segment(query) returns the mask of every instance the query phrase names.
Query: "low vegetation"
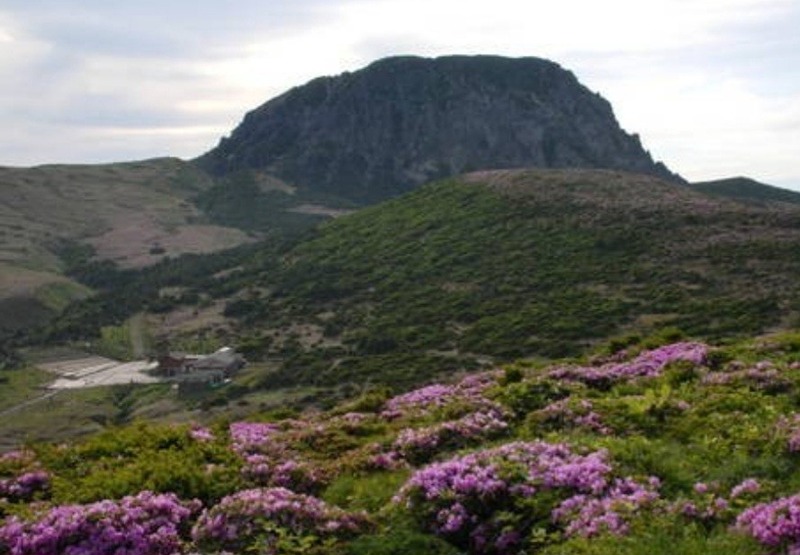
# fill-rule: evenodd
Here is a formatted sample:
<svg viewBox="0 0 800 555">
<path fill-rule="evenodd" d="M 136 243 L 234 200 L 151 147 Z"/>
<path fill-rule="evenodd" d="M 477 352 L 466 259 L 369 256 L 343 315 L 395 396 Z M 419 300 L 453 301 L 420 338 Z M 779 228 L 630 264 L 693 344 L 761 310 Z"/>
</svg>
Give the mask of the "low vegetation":
<svg viewBox="0 0 800 555">
<path fill-rule="evenodd" d="M 270 179 L 251 171 L 239 171 L 217 181 L 213 186 L 199 194 L 194 201 L 210 220 L 218 224 L 246 230 L 285 235 L 291 235 L 306 230 L 328 218 L 323 216 L 299 212 L 293 209 L 307 203 L 320 203 L 335 207 L 352 207 L 352 203 L 329 195 L 296 190 L 278 182 L 274 178 Z"/>
<path fill-rule="evenodd" d="M 214 329 L 153 332 L 157 342 L 235 344 L 251 360 L 280 360 L 280 369 L 263 377 L 263 387 L 305 386 L 336 387 L 348 382 L 408 386 L 454 370 L 521 358 L 574 356 L 611 337 L 676 327 L 695 337 L 716 341 L 797 325 L 800 312 L 800 288 L 795 277 L 800 271 L 800 210 L 794 204 L 765 200 L 758 205 L 708 195 L 645 176 L 603 171 L 491 171 L 425 186 L 401 198 L 329 222 L 291 237 L 272 235 L 267 241 L 212 255 L 172 258 L 140 272 L 122 271 L 97 264 L 74 249 L 70 254 L 72 276 L 100 290 L 100 294 L 72 306 L 38 337 L 43 341 L 96 340 L 105 326 L 119 326 L 140 310 L 165 317 L 176 310 L 198 313 L 215 306 Z M 233 198 L 237 210 L 248 205 Z"/>
<path fill-rule="evenodd" d="M 612 342 L 588 357 L 547 364 L 520 362 L 391 396 L 384 390 L 372 389 L 328 411 L 296 414 L 252 413 L 245 419 L 171 425 L 142 423 L 108 430 L 72 443 L 31 443 L 0 457 L 0 553 L 53 555 L 75 550 L 95 555 L 115 553 L 288 553 L 395 554 L 412 552 L 451 553 L 633 554 L 670 553 L 769 554 L 800 549 L 800 523 L 796 519 L 800 481 L 800 333 L 792 332 L 718 346 L 689 341 L 664 344 L 664 336 Z"/>
<path fill-rule="evenodd" d="M 213 225 L 213 215 L 206 215 L 194 202 L 214 186 L 214 181 L 191 164 L 173 157 L 135 162 L 97 165 L 51 165 L 32 168 L 0 168 L 0 337 L 47 322 L 60 312 L 68 302 L 85 298 L 90 291 L 75 282 L 93 287 L 111 274 L 115 265 L 126 268 L 140 268 L 180 254 L 212 252 L 252 241 L 252 236 L 237 228 Z M 17 318 L 5 317 L 12 312 Z M 64 278 L 67 273 L 74 281 Z"/>
<path fill-rule="evenodd" d="M 695 190 L 701 191 L 712 195 L 726 197 L 759 204 L 770 202 L 780 202 L 796 204 L 800 204 L 800 193 L 793 191 L 763 184 L 744 177 L 738 177 L 705 182 L 694 183 L 690 186 Z"/>
<path fill-rule="evenodd" d="M 794 277 L 800 269 L 800 260 L 791 254 L 800 251 L 800 212 L 791 204 L 757 206 L 711 197 L 651 178 L 611 172 L 520 172 L 489 172 L 427 186 L 398 199 L 325 224 L 316 235 L 283 252 L 279 261 L 262 270 L 258 263 L 245 263 L 246 289 L 229 301 L 225 314 L 238 321 L 252 350 L 286 358 L 280 381 L 301 383 L 349 380 L 409 384 L 424 377 L 428 369 L 526 357 L 558 357 L 578 354 L 597 341 L 630 332 L 649 333 L 672 326 L 713 341 L 797 324 L 800 307 L 800 290 Z M 299 322 L 321 330 L 323 338 L 316 342 L 284 341 Z"/>
</svg>

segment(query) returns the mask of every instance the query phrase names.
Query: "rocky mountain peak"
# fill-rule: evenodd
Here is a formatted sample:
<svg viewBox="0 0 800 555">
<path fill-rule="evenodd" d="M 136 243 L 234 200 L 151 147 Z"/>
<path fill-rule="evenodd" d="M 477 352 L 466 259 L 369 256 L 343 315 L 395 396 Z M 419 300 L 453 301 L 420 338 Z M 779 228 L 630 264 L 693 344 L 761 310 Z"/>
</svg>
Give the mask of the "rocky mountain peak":
<svg viewBox="0 0 800 555">
<path fill-rule="evenodd" d="M 396 57 L 380 60 L 358 71 L 333 77 L 322 77 L 295 88 L 249 112 L 231 135 L 197 161 L 217 176 L 248 168 L 272 174 L 298 187 L 362 202 L 373 202 L 401 194 L 429 180 L 480 169 L 533 167 L 552 168 L 602 168 L 627 170 L 682 181 L 662 164 L 655 163 L 637 137 L 622 131 L 608 102 L 579 83 L 574 75 L 551 61 L 535 58 L 507 58 L 495 56 L 452 56 L 436 58 Z"/>
</svg>

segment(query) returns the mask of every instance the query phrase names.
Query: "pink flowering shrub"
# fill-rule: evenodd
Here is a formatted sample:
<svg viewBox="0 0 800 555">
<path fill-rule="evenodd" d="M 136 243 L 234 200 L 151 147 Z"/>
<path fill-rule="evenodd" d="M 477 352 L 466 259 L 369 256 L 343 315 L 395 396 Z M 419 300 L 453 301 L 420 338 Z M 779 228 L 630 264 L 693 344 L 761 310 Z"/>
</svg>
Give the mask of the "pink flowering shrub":
<svg viewBox="0 0 800 555">
<path fill-rule="evenodd" d="M 50 474 L 42 469 L 31 451 L 12 451 L 0 456 L 0 499 L 13 502 L 29 501 L 38 495 L 42 495 L 50 489 Z"/>
<path fill-rule="evenodd" d="M 727 495 L 717 482 L 710 483 L 698 482 L 694 484 L 692 497 L 688 500 L 677 500 L 670 505 L 671 512 L 679 514 L 688 519 L 701 522 L 708 526 L 718 523 L 730 523 L 738 511 L 752 503 L 753 499 L 761 490 L 762 486 L 756 479 L 748 478 L 733 487 Z"/>
<path fill-rule="evenodd" d="M 407 428 L 401 431 L 393 445 L 393 449 L 409 462 L 416 464 L 430 460 L 439 450 L 447 448 L 452 449 L 466 446 L 476 441 L 496 437 L 508 428 L 502 412 L 497 410 L 473 412 L 457 420 L 449 421 L 424 428 Z"/>
<path fill-rule="evenodd" d="M 250 483 L 262 486 L 286 487 L 297 491 L 308 492 L 315 491 L 323 481 L 322 475 L 314 466 L 298 459 L 284 450 L 272 449 L 267 454 L 261 453 L 249 454 L 244 457 L 244 463 L 242 469 L 242 476 Z"/>
<path fill-rule="evenodd" d="M 367 434 L 371 432 L 375 429 L 378 422 L 376 415 L 357 412 L 348 412 L 343 414 L 332 417 L 327 420 L 327 426 L 338 428 L 348 434 L 357 436 Z"/>
<path fill-rule="evenodd" d="M 188 432 L 190 437 L 196 441 L 203 443 L 213 441 L 215 438 L 213 432 L 209 428 L 197 425 L 195 425 Z"/>
<path fill-rule="evenodd" d="M 506 445 L 429 465 L 415 472 L 401 489 L 394 500 L 406 506 L 424 527 L 471 553 L 514 553 L 519 550 L 526 534 L 535 526 L 561 525 L 570 533 L 590 535 L 601 531 L 624 532 L 624 511 L 618 510 L 620 506 L 633 504 L 637 507 L 656 500 L 655 485 L 642 486 L 631 480 L 611 481 L 612 469 L 603 450 L 583 455 L 574 453 L 564 444 L 514 442 Z M 592 528 L 590 520 L 600 519 Z"/>
<path fill-rule="evenodd" d="M 604 424 L 601 415 L 594 410 L 594 404 L 588 399 L 575 400 L 567 398 L 549 404 L 542 409 L 533 413 L 529 419 L 533 423 L 550 428 L 558 429 L 579 428 L 595 432 L 602 435 L 610 435 L 613 430 Z"/>
<path fill-rule="evenodd" d="M 733 513 L 732 513 L 729 500 L 722 496 L 713 494 L 704 495 L 693 501 L 680 501 L 673 504 L 671 508 L 674 513 L 680 514 L 688 519 L 701 522 L 709 525 L 721 521 L 729 521 Z"/>
<path fill-rule="evenodd" d="M 731 489 L 730 496 L 731 499 L 742 497 L 746 495 L 756 494 L 761 490 L 761 486 L 759 482 L 752 478 L 750 478 L 743 481 Z"/>
<path fill-rule="evenodd" d="M 26 450 L 14 450 L 0 455 L 0 468 L 4 471 L 10 468 L 18 468 L 31 465 L 35 460 L 35 455 L 33 452 Z"/>
<path fill-rule="evenodd" d="M 395 470 L 406 467 L 408 464 L 402 454 L 397 451 L 393 450 L 386 452 L 381 451 L 381 444 L 372 444 L 368 447 L 375 452 L 368 457 L 364 467 L 371 470 Z"/>
<path fill-rule="evenodd" d="M 275 424 L 237 422 L 230 425 L 232 448 L 243 460 L 241 475 L 251 486 L 287 487 L 295 491 L 315 492 L 323 482 L 322 473 L 311 464 L 302 460 L 299 454 L 291 448 L 279 425 Z"/>
<path fill-rule="evenodd" d="M 743 385 L 755 391 L 763 391 L 769 393 L 777 393 L 787 391 L 791 388 L 791 382 L 778 367 L 769 361 L 763 361 L 747 366 L 737 360 L 728 365 L 725 371 L 708 373 L 701 382 L 705 385 Z"/>
<path fill-rule="evenodd" d="M 273 436 L 280 428 L 275 424 L 269 423 L 247 422 L 235 422 L 230 425 L 229 430 L 232 449 L 238 453 L 242 453 L 251 452 L 261 446 L 268 444 Z"/>
<path fill-rule="evenodd" d="M 245 550 L 260 535 L 266 535 L 278 527 L 293 535 L 312 535 L 320 538 L 329 537 L 346 537 L 364 530 L 370 525 L 365 515 L 347 512 L 327 504 L 318 498 L 293 492 L 283 487 L 244 490 L 222 499 L 220 503 L 202 513 L 191 532 L 197 546 L 202 550 Z"/>
<path fill-rule="evenodd" d="M 27 501 L 32 499 L 38 493 L 46 492 L 50 487 L 50 476 L 48 472 L 41 470 L 33 470 L 12 478 L 4 479 L 0 479 L 0 498 L 4 498 L 11 501 Z"/>
<path fill-rule="evenodd" d="M 742 512 L 736 520 L 736 528 L 750 535 L 769 548 L 792 554 L 800 553 L 800 494 L 788 497 L 781 498 L 769 503 L 758 504 Z"/>
<path fill-rule="evenodd" d="M 33 520 L 27 521 L 14 517 L 9 518 L 0 529 L 0 551 L 12 555 L 172 555 L 182 552 L 182 538 L 189 518 L 198 508 L 197 503 L 182 504 L 174 494 L 155 494 L 151 492 L 142 492 L 135 496 L 126 497 L 119 501 L 102 501 L 87 505 L 66 505 L 52 508 Z"/>
<path fill-rule="evenodd" d="M 607 387 L 614 383 L 642 377 L 658 377 L 668 365 L 676 362 L 683 361 L 696 365 L 705 364 L 708 354 L 708 347 L 702 343 L 682 342 L 643 352 L 630 361 L 624 362 L 612 362 L 596 366 L 578 367 L 572 366 L 557 368 L 549 373 L 550 378 L 561 380 L 582 382 L 593 387 Z"/>
<path fill-rule="evenodd" d="M 381 415 L 390 419 L 402 416 L 406 413 L 411 411 L 426 412 L 434 408 L 443 406 L 453 398 L 456 394 L 455 386 L 439 384 L 434 384 L 399 395 L 388 400 Z"/>
<path fill-rule="evenodd" d="M 790 453 L 796 453 L 800 452 L 800 414 L 795 413 L 783 416 L 778 419 L 775 425 L 775 430 L 779 438 L 785 442 L 786 450 Z"/>
<path fill-rule="evenodd" d="M 627 534 L 629 530 L 626 518 L 641 508 L 655 502 L 659 497 L 657 490 L 660 482 L 652 477 L 646 486 L 628 478 L 615 480 L 606 493 L 601 497 L 584 494 L 578 494 L 563 501 L 552 513 L 554 521 L 566 524 L 565 533 L 569 536 L 577 535 L 590 537 L 605 532 L 617 535 Z"/>
<path fill-rule="evenodd" d="M 381 416 L 388 420 L 392 420 L 403 417 L 424 415 L 452 404 L 461 404 L 468 412 L 480 408 L 491 408 L 497 405 L 484 396 L 485 391 L 491 387 L 497 385 L 499 374 L 495 372 L 486 372 L 469 375 L 455 385 L 433 384 L 389 399 L 385 404 Z"/>
</svg>

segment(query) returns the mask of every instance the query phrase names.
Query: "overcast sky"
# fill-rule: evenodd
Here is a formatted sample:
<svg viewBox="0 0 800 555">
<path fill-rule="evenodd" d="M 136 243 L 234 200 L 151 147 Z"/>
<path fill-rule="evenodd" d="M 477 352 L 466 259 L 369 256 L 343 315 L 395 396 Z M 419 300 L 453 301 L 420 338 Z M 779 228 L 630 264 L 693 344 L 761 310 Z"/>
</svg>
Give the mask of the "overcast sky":
<svg viewBox="0 0 800 555">
<path fill-rule="evenodd" d="M 556 61 L 610 101 L 623 128 L 639 135 L 651 154 L 691 181 L 741 175 L 800 190 L 800 0 L 284 0 L 69 0 L 1 0 L 0 11 L 0 165 L 28 165 L 57 162 L 107 162 L 170 155 L 190 159 L 211 148 L 240 121 L 244 113 L 289 88 L 319 76 L 355 70 L 382 56 L 399 55 L 491 54 L 544 57 Z"/>
</svg>

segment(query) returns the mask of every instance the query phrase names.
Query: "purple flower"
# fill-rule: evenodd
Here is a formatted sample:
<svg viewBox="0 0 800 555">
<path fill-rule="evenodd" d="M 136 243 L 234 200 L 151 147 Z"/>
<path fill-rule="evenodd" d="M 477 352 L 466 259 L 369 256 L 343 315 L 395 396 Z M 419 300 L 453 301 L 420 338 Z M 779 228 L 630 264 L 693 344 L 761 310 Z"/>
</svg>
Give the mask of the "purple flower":
<svg viewBox="0 0 800 555">
<path fill-rule="evenodd" d="M 237 422 L 231 424 L 229 428 L 233 449 L 238 453 L 248 452 L 269 442 L 271 437 L 279 428 L 277 425 L 269 423 Z"/>
<path fill-rule="evenodd" d="M 781 417 L 777 422 L 776 425 L 777 430 L 787 437 L 787 448 L 790 453 L 795 453 L 800 452 L 800 414 L 795 413 L 788 416 Z"/>
<path fill-rule="evenodd" d="M 645 506 L 658 497 L 656 489 L 660 483 L 656 478 L 643 485 L 629 479 L 610 481 L 611 468 L 604 450 L 583 455 L 575 453 L 566 445 L 541 442 L 515 442 L 431 464 L 415 472 L 395 497 L 395 502 L 405 505 L 430 530 L 472 553 L 513 553 L 529 529 L 524 526 L 510 533 L 503 515 L 516 514 L 525 506 L 525 501 L 545 491 L 555 493 L 546 499 L 565 500 L 553 508 L 553 521 L 563 525 L 568 533 L 590 535 L 606 529 L 621 533 L 626 530 L 626 518 L 633 508 Z"/>
<path fill-rule="evenodd" d="M 504 421 L 505 415 L 499 410 L 490 410 L 471 413 L 457 420 L 443 422 L 427 428 L 408 428 L 401 431 L 393 445 L 393 451 L 399 453 L 408 461 L 414 463 L 422 462 L 431 459 L 439 447 L 456 448 L 465 446 L 472 442 L 497 436 L 507 429 L 509 425 Z"/>
<path fill-rule="evenodd" d="M 693 488 L 696 493 L 701 494 L 707 493 L 709 489 L 708 485 L 702 482 L 696 482 Z"/>
<path fill-rule="evenodd" d="M 770 503 L 763 503 L 750 508 L 740 514 L 736 521 L 736 528 L 749 534 L 763 544 L 771 548 L 785 547 L 791 551 L 800 548 L 800 494 L 778 499 Z"/>
<path fill-rule="evenodd" d="M 206 427 L 200 426 L 193 426 L 189 432 L 189 436 L 193 439 L 200 442 L 209 442 L 214 440 L 214 436 L 210 429 Z"/>
<path fill-rule="evenodd" d="M 399 395 L 387 401 L 381 414 L 384 419 L 391 420 L 407 416 L 423 415 L 452 403 L 457 402 L 474 409 L 483 408 L 496 408 L 497 404 L 487 399 L 483 394 L 487 389 L 497 384 L 499 372 L 483 372 L 469 375 L 454 385 L 434 384 Z"/>
<path fill-rule="evenodd" d="M 50 476 L 46 471 L 40 470 L 32 470 L 15 477 L 7 479 L 0 479 L 0 496 L 13 501 L 29 501 L 38 493 L 46 492 L 50 487 Z"/>
<path fill-rule="evenodd" d="M 605 532 L 617 535 L 627 534 L 628 530 L 626 516 L 657 500 L 660 495 L 651 487 L 652 481 L 645 486 L 631 479 L 617 479 L 606 492 L 599 496 L 593 497 L 583 494 L 577 495 L 566 500 L 552 511 L 553 521 L 566 523 L 565 533 L 569 536 L 576 535 L 590 537 Z"/>
<path fill-rule="evenodd" d="M 603 435 L 610 435 L 613 431 L 604 424 L 599 413 L 595 412 L 593 403 L 589 400 L 583 399 L 574 402 L 570 397 L 551 403 L 535 413 L 544 423 L 556 424 L 559 428 L 568 426 L 587 429 Z"/>
<path fill-rule="evenodd" d="M 593 366 L 585 367 L 564 367 L 553 370 L 549 373 L 549 377 L 570 381 L 579 381 L 594 386 L 602 386 L 617 382 L 643 377 L 656 377 L 670 364 L 681 360 L 696 365 L 704 364 L 707 359 L 708 347 L 700 343 L 683 342 L 664 346 L 653 350 L 643 352 L 631 361 L 607 363 L 597 367 Z"/>
<path fill-rule="evenodd" d="M 731 498 L 735 498 L 745 494 L 756 493 L 760 490 L 760 485 L 758 481 L 754 479 L 750 478 L 745 480 L 733 488 L 732 488 L 730 496 Z"/>
<path fill-rule="evenodd" d="M 245 490 L 224 498 L 215 506 L 204 511 L 193 528 L 192 535 L 199 548 L 217 550 L 230 549 L 235 550 L 242 549 L 259 534 L 269 534 L 264 525 L 267 521 L 295 535 L 312 534 L 325 537 L 349 535 L 361 531 L 370 524 L 365 515 L 347 512 L 328 505 L 318 498 L 293 492 L 284 487 Z"/>
<path fill-rule="evenodd" d="M 734 361 L 728 364 L 725 372 L 712 372 L 703 377 L 702 383 L 706 385 L 718 385 L 741 384 L 756 390 L 769 390 L 784 389 L 791 386 L 791 382 L 769 361 L 761 361 L 750 367 L 739 361 Z"/>
<path fill-rule="evenodd" d="M 55 507 L 29 522 L 13 516 L 0 528 L 0 552 L 4 547 L 12 555 L 171 555 L 182 552 L 181 530 L 193 512 L 199 507 L 199 503 L 182 504 L 174 494 L 155 494 L 151 492 L 142 492 L 135 496 L 126 497 L 119 501 L 106 500 L 87 505 L 68 505 Z"/>
<path fill-rule="evenodd" d="M 376 469 L 387 470 L 393 470 L 401 468 L 406 465 L 406 464 L 402 455 L 396 451 L 389 451 L 384 453 L 379 453 L 372 456 L 369 460 L 369 466 Z"/>
</svg>

